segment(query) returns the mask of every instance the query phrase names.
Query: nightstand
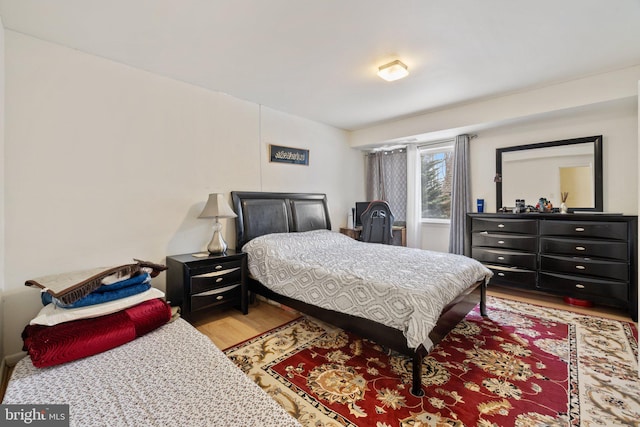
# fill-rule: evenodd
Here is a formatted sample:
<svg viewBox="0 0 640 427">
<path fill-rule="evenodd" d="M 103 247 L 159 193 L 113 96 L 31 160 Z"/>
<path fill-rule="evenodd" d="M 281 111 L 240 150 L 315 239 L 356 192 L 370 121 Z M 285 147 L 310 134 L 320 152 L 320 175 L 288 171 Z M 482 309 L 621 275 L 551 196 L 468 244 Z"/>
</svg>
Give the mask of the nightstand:
<svg viewBox="0 0 640 427">
<path fill-rule="evenodd" d="M 193 312 L 206 309 L 214 310 L 237 305 L 244 315 L 248 313 L 247 268 L 247 254 L 228 249 L 226 253 L 222 254 L 199 256 L 192 254 L 173 255 L 166 258 L 167 264 L 167 276 L 166 288 L 167 300 L 171 305 L 180 307 L 182 316 L 188 319 Z"/>
</svg>

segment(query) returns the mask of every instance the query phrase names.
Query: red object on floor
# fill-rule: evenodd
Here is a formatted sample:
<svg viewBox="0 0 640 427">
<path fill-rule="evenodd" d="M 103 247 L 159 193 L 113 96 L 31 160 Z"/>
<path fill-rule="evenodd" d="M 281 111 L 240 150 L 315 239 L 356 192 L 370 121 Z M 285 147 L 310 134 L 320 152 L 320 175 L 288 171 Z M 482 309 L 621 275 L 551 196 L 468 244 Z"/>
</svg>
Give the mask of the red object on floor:
<svg viewBox="0 0 640 427">
<path fill-rule="evenodd" d="M 563 300 L 566 304 L 574 306 L 588 307 L 592 307 L 593 306 L 593 302 L 586 300 L 579 299 L 568 297 L 564 297 Z"/>
</svg>

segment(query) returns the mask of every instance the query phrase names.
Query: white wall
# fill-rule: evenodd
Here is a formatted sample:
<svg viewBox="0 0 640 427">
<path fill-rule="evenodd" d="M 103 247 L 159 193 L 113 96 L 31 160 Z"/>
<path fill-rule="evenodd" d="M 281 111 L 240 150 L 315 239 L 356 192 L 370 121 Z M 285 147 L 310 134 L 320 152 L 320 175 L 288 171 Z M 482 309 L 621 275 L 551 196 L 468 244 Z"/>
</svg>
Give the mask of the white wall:
<svg viewBox="0 0 640 427">
<path fill-rule="evenodd" d="M 638 121 L 638 81 L 640 77 L 640 65 L 625 69 L 470 103 L 443 110 L 430 112 L 352 132 L 349 143 L 354 147 L 364 148 L 377 145 L 406 141 L 411 138 L 424 142 L 447 139 L 463 133 L 478 134 L 471 142 L 472 198 L 485 198 L 485 212 L 494 212 L 496 208 L 495 186 L 493 179 L 495 172 L 495 148 L 602 134 L 604 138 L 604 211 L 638 214 L 638 184 L 637 137 Z M 423 249 L 448 248 L 448 234 L 441 224 L 425 223 L 421 225 Z"/>
<path fill-rule="evenodd" d="M 573 109 L 564 113 L 538 117 L 522 122 L 506 124 L 477 132 L 478 137 L 471 140 L 470 145 L 472 199 L 485 198 L 485 212 L 496 212 L 496 189 L 493 180 L 495 173 L 495 149 L 503 147 L 603 134 L 604 211 L 638 215 L 638 115 L 637 100 L 612 101 L 592 106 Z M 423 249 L 448 251 L 449 227 L 438 224 L 423 223 L 422 228 Z M 513 206 L 515 201 L 505 200 L 504 204 Z M 534 206 L 538 199 L 525 201 Z"/>
<path fill-rule="evenodd" d="M 4 59 L 5 55 L 4 40 L 4 25 L 0 17 L 0 186 L 3 190 L 0 194 L 0 320 L 3 319 L 4 311 L 4 301 L 3 294 L 5 287 L 5 212 L 5 193 L 4 189 L 5 177 L 5 140 L 4 136 L 5 132 L 5 82 Z M 0 361 L 4 353 L 4 330 L 0 326 Z"/>
<path fill-rule="evenodd" d="M 346 133 L 328 126 L 274 111 L 227 95 L 206 90 L 6 30 L 6 180 L 4 190 L 6 206 L 5 311 L 3 318 L 5 354 L 16 352 L 22 345 L 18 334 L 37 309 L 37 291 L 25 288 L 24 281 L 39 276 L 128 261 L 133 257 L 163 262 L 166 255 L 204 250 L 211 236 L 211 221 L 196 218 L 210 193 L 236 190 L 293 191 L 318 191 L 328 193 L 334 230 L 345 223 L 347 209 L 364 195 L 362 153 L 349 147 Z M 269 143 L 310 149 L 310 166 L 269 164 L 266 150 Z M 234 248 L 235 232 L 233 221 L 224 221 L 225 238 Z M 164 274 L 153 280 L 155 286 L 164 289 Z"/>
<path fill-rule="evenodd" d="M 520 124 L 507 125 L 478 132 L 478 138 L 472 140 L 470 146 L 472 194 L 474 198 L 482 194 L 485 199 L 485 212 L 496 212 L 496 194 L 493 179 L 495 172 L 495 149 L 503 147 L 596 135 L 603 135 L 603 173 L 604 211 L 617 212 L 633 215 L 638 213 L 637 185 L 638 171 L 637 155 L 638 151 L 637 131 L 638 127 L 637 110 L 637 101 L 614 101 L 595 106 L 579 108 L 558 116 L 540 118 Z M 504 205 L 511 206 L 515 205 L 515 200 L 503 200 Z M 538 199 L 525 201 L 534 206 Z M 548 197 L 548 194 L 541 194 L 537 197 Z M 557 199 L 555 205 L 560 205 Z M 533 176 L 529 179 L 537 179 Z"/>
</svg>

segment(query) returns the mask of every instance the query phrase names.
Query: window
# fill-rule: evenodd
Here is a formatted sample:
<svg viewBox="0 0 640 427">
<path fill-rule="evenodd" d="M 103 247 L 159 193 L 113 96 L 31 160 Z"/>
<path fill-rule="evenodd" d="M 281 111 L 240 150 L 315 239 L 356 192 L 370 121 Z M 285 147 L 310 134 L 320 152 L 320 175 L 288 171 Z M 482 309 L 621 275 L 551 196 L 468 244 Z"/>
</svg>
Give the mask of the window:
<svg viewBox="0 0 640 427">
<path fill-rule="evenodd" d="M 447 142 L 419 149 L 420 159 L 421 189 L 421 215 L 422 219 L 433 219 L 450 220 L 453 165 L 453 152 L 454 148 L 453 141 Z"/>
</svg>

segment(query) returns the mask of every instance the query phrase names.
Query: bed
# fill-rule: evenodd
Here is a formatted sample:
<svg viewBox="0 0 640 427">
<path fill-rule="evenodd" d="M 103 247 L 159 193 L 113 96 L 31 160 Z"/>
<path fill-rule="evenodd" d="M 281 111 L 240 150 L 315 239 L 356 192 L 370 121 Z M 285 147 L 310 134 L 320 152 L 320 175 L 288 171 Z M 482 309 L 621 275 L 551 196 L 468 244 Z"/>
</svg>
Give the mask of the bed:
<svg viewBox="0 0 640 427">
<path fill-rule="evenodd" d="M 236 214 L 236 247 L 248 253 L 250 274 L 249 285 L 250 291 L 357 334 L 412 357 L 413 363 L 412 393 L 421 397 L 422 360 L 432 346 L 438 343 L 479 301 L 481 312 L 485 316 L 486 286 L 492 273 L 474 260 L 458 255 L 436 253 L 414 249 L 358 242 L 332 231 L 326 195 L 318 193 L 234 192 L 232 198 Z M 322 302 L 321 294 L 325 293 L 337 301 L 345 301 L 342 286 L 356 285 L 351 295 L 367 289 L 366 301 L 374 293 L 398 303 L 398 312 L 407 312 L 406 324 L 394 322 L 393 313 L 382 314 L 366 302 L 361 306 L 348 303 L 342 305 Z M 420 296 L 416 289 L 419 284 L 405 284 L 413 273 L 426 267 L 422 276 L 425 282 L 432 282 L 429 277 L 448 275 L 448 297 L 436 297 L 433 302 Z M 396 268 L 385 278 L 379 270 L 373 278 L 369 271 L 375 269 L 376 259 L 386 261 L 405 258 L 415 260 L 425 256 L 436 257 L 436 261 L 402 263 L 402 269 Z M 406 300 L 420 300 L 419 304 L 431 306 L 431 313 L 425 315 L 434 321 L 413 317 L 412 307 L 408 310 Z M 469 274 L 457 274 L 456 264 L 464 264 L 475 271 L 475 275 L 471 280 Z M 430 270 L 428 264 L 435 265 L 445 261 L 451 272 Z M 291 282 L 291 276 L 298 276 L 295 292 L 286 287 L 287 282 Z M 382 288 L 384 280 L 394 285 L 393 291 Z M 329 283 L 330 289 L 318 290 L 320 282 Z M 306 247 L 305 240 L 315 241 L 314 246 Z M 362 266 L 360 260 L 368 259 L 369 264 Z M 464 275 L 464 281 L 455 278 Z M 349 255 L 349 251 L 354 251 L 357 255 Z M 354 297 L 351 302 L 360 298 Z"/>
<path fill-rule="evenodd" d="M 28 356 L 20 360 L 14 368 L 2 404 L 69 404 L 70 426 L 222 426 L 238 425 L 255 426 L 299 426 L 298 422 L 283 409 L 229 360 L 211 341 L 182 319 L 179 318 L 135 340 L 105 352 L 49 368 L 35 368 Z"/>
<path fill-rule="evenodd" d="M 229 360 L 211 341 L 179 316 L 164 299 L 165 293 L 151 286 L 151 279 L 167 268 L 163 265 L 137 260 L 133 263 L 60 273 L 27 280 L 27 286 L 40 288 L 41 310 L 23 329 L 22 338 L 27 356 L 18 361 L 9 380 L 2 404 L 17 405 L 12 412 L 0 415 L 0 420 L 31 414 L 47 413 L 49 405 L 60 405 L 61 414 L 51 412 L 50 415 L 60 415 L 73 426 L 226 426 L 230 425 L 299 426 L 298 422 L 283 409 Z"/>
</svg>

